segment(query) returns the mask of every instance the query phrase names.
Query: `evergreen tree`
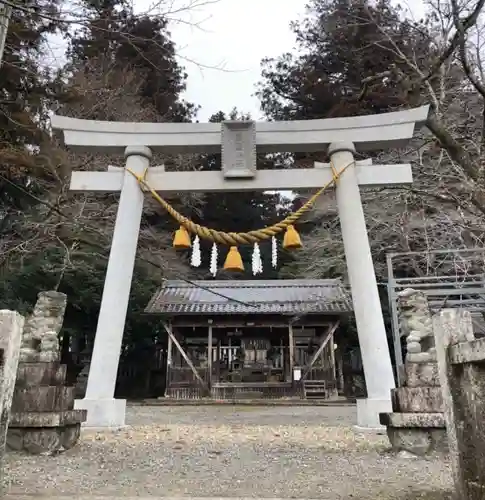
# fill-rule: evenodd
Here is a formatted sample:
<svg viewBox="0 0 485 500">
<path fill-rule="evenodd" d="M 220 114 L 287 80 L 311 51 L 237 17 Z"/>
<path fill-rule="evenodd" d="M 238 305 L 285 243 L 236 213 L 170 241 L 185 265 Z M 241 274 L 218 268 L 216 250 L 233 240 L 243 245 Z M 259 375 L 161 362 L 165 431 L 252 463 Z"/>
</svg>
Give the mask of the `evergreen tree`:
<svg viewBox="0 0 485 500">
<path fill-rule="evenodd" d="M 50 176 L 38 155 L 45 143 L 49 141 L 45 126 L 49 102 L 52 97 L 51 77 L 48 70 L 42 66 L 42 60 L 47 52 L 46 37 L 60 29 L 61 24 L 14 7 L 9 25 L 0 75 L 0 85 L 2 89 L 2 97 L 0 101 L 0 157 L 2 165 L 2 172 L 0 176 L 1 208 L 4 215 L 3 220 L 4 230 L 7 219 L 32 203 L 33 199 L 25 193 L 39 187 L 35 181 L 37 177 L 42 178 Z M 50 12 L 55 17 L 59 0 L 39 0 L 26 2 L 27 6 L 31 7 L 38 12 Z"/>
<path fill-rule="evenodd" d="M 367 78 L 383 75 L 395 66 L 405 66 L 405 62 L 395 55 L 398 49 L 404 54 L 415 53 L 421 50 L 426 54 L 424 39 L 414 25 L 403 19 L 402 11 L 388 0 L 373 2 L 354 0 L 310 0 L 304 20 L 292 24 L 300 55 L 288 53 L 274 59 L 263 60 L 262 82 L 259 87 L 259 95 L 264 112 L 272 119 L 309 119 L 361 115 L 385 112 L 403 105 L 402 89 L 383 76 L 370 92 L 365 92 Z M 382 33 L 389 34 L 395 47 Z"/>
<path fill-rule="evenodd" d="M 55 96 L 51 72 L 45 67 L 46 59 L 50 55 L 47 45 L 47 36 L 63 28 L 60 22 L 56 22 L 59 0 L 32 0 L 23 4 L 33 11 L 13 8 L 8 30 L 0 73 L 0 84 L 2 91 L 0 102 L 0 157 L 2 165 L 0 176 L 0 245 L 1 251 L 0 268 L 3 284 L 2 307 L 24 310 L 24 305 L 30 302 L 30 296 L 19 294 L 20 280 L 24 280 L 24 292 L 33 285 L 31 278 L 32 269 L 27 263 L 31 252 L 41 249 L 49 230 L 44 225 L 47 204 L 58 173 L 50 161 L 46 161 L 46 154 L 49 150 L 51 140 L 47 125 L 49 107 Z M 49 20 L 41 16 L 49 12 Z"/>
<path fill-rule="evenodd" d="M 138 93 L 142 106 L 154 108 L 157 121 L 190 121 L 194 116 L 196 110 L 195 106 L 180 99 L 180 95 L 185 89 L 187 75 L 177 62 L 175 55 L 175 46 L 167 29 L 168 19 L 161 17 L 137 16 L 133 10 L 133 5 L 125 0 L 82 0 L 86 14 L 90 21 L 71 37 L 69 54 L 73 71 L 97 72 L 101 69 L 105 73 L 132 72 L 140 82 Z"/>
</svg>

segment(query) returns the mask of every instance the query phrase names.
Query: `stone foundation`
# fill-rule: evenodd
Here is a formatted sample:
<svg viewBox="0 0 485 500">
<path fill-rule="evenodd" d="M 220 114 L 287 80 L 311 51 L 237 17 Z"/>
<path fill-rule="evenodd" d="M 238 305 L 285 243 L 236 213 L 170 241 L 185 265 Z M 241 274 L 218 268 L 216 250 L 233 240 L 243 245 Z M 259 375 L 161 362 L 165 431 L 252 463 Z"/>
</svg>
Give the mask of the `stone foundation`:
<svg viewBox="0 0 485 500">
<path fill-rule="evenodd" d="M 405 369 L 404 374 L 406 387 L 424 387 L 422 386 L 440 387 L 439 379 L 438 366 L 436 362 L 430 363 L 409 363 L 405 364 Z"/>
<path fill-rule="evenodd" d="M 380 422 L 387 427 L 387 432 L 392 448 L 396 451 L 407 451 L 414 454 L 422 455 L 437 451 L 447 451 L 447 439 L 444 415 L 444 405 L 442 391 L 440 385 L 436 351 L 433 332 L 431 315 L 426 297 L 423 293 L 408 288 L 400 294 L 399 298 L 401 334 L 406 337 L 407 347 L 406 360 L 404 366 L 404 386 L 391 391 L 392 413 L 380 413 Z"/>
<path fill-rule="evenodd" d="M 380 413 L 380 424 L 387 426 L 387 434 L 394 451 L 407 451 L 414 454 L 421 455 L 439 451 L 446 451 L 447 447 L 446 428 L 443 414 L 444 408 L 442 393 L 439 383 L 437 363 L 412 363 L 406 362 L 405 367 L 406 379 L 405 386 L 391 391 L 392 407 L 393 413 Z"/>
<path fill-rule="evenodd" d="M 64 387 L 66 367 L 56 362 L 19 363 L 18 377 L 12 403 L 12 408 L 7 438 L 7 446 L 8 450 L 23 451 L 34 454 L 51 453 L 73 447 L 79 439 L 81 423 L 86 420 L 87 414 L 86 410 L 74 410 L 74 387 Z"/>
<path fill-rule="evenodd" d="M 409 414 L 412 413 L 439 413 L 443 412 L 443 399 L 441 389 L 440 387 L 433 387 L 426 386 L 422 387 L 416 387 L 412 388 L 408 387 L 404 387 L 395 389 L 391 392 L 392 396 L 392 406 L 394 412 Z"/>
<path fill-rule="evenodd" d="M 66 295 L 55 291 L 40 293 L 32 314 L 26 322 L 19 356 L 20 360 L 17 371 L 17 377 L 12 402 L 10 419 L 7 436 L 7 448 L 11 450 L 24 451 L 34 454 L 51 453 L 74 446 L 79 439 L 81 423 L 86 421 L 86 410 L 74 410 L 74 387 L 65 387 L 66 375 L 66 366 L 59 363 L 59 351 L 58 336 L 62 323 L 67 300 Z"/>
<path fill-rule="evenodd" d="M 442 413 L 380 413 L 380 422 L 387 427 L 387 433 L 391 446 L 394 451 L 406 451 L 418 455 L 425 455 L 434 452 L 446 452 L 448 448 L 444 417 Z"/>
</svg>

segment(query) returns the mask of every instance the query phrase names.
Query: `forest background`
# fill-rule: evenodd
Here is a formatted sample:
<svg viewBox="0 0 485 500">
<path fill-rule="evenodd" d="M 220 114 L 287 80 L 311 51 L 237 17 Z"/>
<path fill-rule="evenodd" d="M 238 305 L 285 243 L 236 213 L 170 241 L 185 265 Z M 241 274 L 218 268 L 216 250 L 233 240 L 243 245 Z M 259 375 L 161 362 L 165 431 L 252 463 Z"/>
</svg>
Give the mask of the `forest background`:
<svg viewBox="0 0 485 500">
<path fill-rule="evenodd" d="M 101 170 L 108 165 L 123 165 L 123 158 L 74 154 L 64 148 L 50 130 L 49 117 L 51 112 L 86 119 L 151 122 L 196 122 L 199 104 L 182 99 L 188 80 L 170 32 L 170 3 L 162 0 L 146 12 L 136 12 L 128 0 L 41 0 L 5 1 L 13 9 L 0 74 L 0 232 L 1 307 L 29 312 L 39 291 L 53 289 L 67 293 L 68 303 L 62 335 L 64 347 L 91 345 L 94 336 L 117 205 L 117 195 L 72 194 L 68 190 L 71 170 Z M 386 305 L 386 255 L 390 252 L 418 252 L 397 262 L 395 272 L 402 277 L 424 276 L 435 273 L 468 273 L 478 264 L 463 260 L 437 262 L 430 250 L 483 248 L 485 213 L 485 152 L 484 0 L 430 0 L 425 3 L 425 16 L 418 20 L 409 18 L 401 7 L 386 0 L 309 0 L 305 14 L 291 25 L 298 51 L 261 61 L 261 76 L 256 86 L 262 112 L 268 120 L 296 120 L 381 113 L 430 104 L 430 116 L 408 148 L 368 154 L 377 162 L 404 162 L 413 164 L 414 185 L 361 191 L 376 271 Z M 212 279 L 209 270 L 210 247 L 204 246 L 202 267 L 191 269 L 189 255 L 175 252 L 170 244 L 176 225 L 158 205 L 148 199 L 144 213 L 123 348 L 124 355 L 157 342 L 161 335 L 159 323 L 141 313 L 162 279 Z M 345 259 L 334 198 L 330 191 L 323 197 L 316 210 L 298 226 L 305 249 L 291 254 L 282 251 L 277 270 L 271 267 L 271 248 L 262 244 L 263 272 L 257 279 L 346 277 Z M 309 194 L 302 192 L 290 198 L 277 193 L 182 194 L 171 201 L 185 215 L 204 225 L 228 231 L 245 231 L 272 224 L 300 205 Z M 220 169 L 220 155 L 158 156 L 154 162 L 173 170 Z M 325 154 L 291 155 L 284 153 L 258 157 L 259 168 L 306 168 L 315 160 L 326 161 Z M 53 35 L 64 40 L 66 49 L 61 67 L 46 65 Z M 244 248 L 245 273 L 237 276 L 221 273 L 217 279 L 251 279 L 251 248 Z M 245 110 L 231 109 L 213 114 L 211 121 L 249 118 Z"/>
</svg>

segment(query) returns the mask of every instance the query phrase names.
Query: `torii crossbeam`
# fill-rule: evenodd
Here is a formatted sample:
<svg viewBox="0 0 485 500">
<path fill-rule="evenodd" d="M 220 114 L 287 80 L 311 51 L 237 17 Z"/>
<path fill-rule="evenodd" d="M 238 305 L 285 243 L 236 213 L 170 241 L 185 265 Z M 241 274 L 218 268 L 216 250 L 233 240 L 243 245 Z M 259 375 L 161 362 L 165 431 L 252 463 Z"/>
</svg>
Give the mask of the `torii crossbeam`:
<svg viewBox="0 0 485 500">
<path fill-rule="evenodd" d="M 330 164 L 316 163 L 315 168 L 299 169 L 256 170 L 256 152 L 299 152 L 328 151 L 333 167 L 339 172 L 350 164 L 338 181 L 336 196 L 368 395 L 366 399 L 358 401 L 358 424 L 363 427 L 380 427 L 379 412 L 391 412 L 390 391 L 395 385 L 384 323 L 361 200 L 359 186 L 382 186 L 412 183 L 411 165 L 373 165 L 370 161 L 354 162 L 354 153 L 403 146 L 412 138 L 416 124 L 425 121 L 429 110 L 427 106 L 406 111 L 358 117 L 286 122 L 225 122 L 221 124 L 205 123 L 132 123 L 83 120 L 57 116 L 52 117 L 52 128 L 63 131 L 65 145 L 79 151 L 125 152 L 127 168 L 138 174 L 146 172 L 149 185 L 162 193 L 191 191 L 198 192 L 289 190 L 320 188 L 332 178 Z M 72 172 L 71 191 L 120 192 L 120 199 L 101 304 L 85 399 L 76 401 L 76 407 L 88 410 L 87 425 L 97 427 L 119 427 L 125 424 L 125 401 L 113 399 L 143 207 L 144 194 L 134 176 L 120 168 L 112 167 L 103 172 Z M 171 153 L 207 153 L 222 152 L 222 172 L 166 172 L 163 167 L 149 167 L 153 151 Z"/>
</svg>

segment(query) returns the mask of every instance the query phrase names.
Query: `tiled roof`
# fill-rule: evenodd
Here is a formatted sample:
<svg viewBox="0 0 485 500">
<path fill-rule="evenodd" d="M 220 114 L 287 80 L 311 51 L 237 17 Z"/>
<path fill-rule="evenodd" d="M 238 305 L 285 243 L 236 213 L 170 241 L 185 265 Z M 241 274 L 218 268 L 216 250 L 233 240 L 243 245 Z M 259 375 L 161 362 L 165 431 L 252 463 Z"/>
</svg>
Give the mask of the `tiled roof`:
<svg viewBox="0 0 485 500">
<path fill-rule="evenodd" d="M 350 293 L 342 285 L 341 280 L 282 280 L 196 281 L 191 284 L 178 281 L 165 281 L 162 287 L 152 298 L 145 310 L 146 313 L 167 314 L 172 316 L 197 314 L 202 315 L 221 314 L 331 314 L 352 312 Z"/>
</svg>

